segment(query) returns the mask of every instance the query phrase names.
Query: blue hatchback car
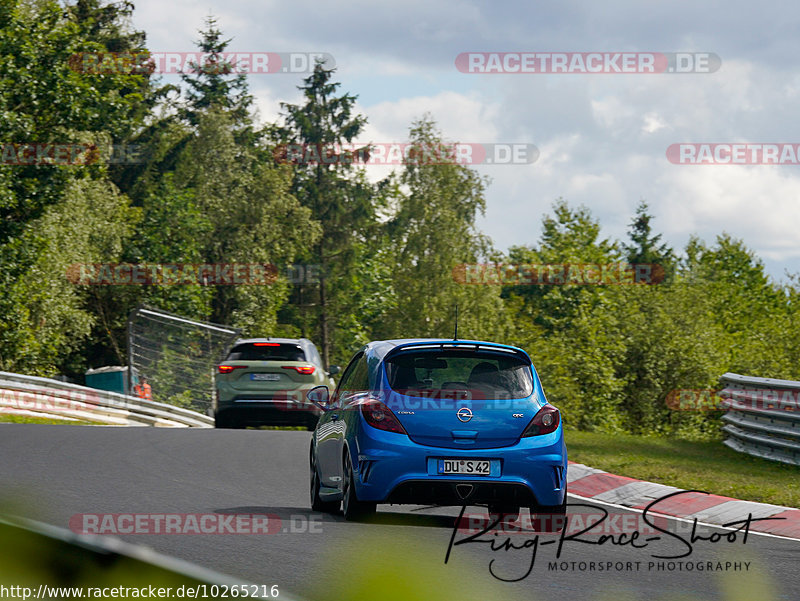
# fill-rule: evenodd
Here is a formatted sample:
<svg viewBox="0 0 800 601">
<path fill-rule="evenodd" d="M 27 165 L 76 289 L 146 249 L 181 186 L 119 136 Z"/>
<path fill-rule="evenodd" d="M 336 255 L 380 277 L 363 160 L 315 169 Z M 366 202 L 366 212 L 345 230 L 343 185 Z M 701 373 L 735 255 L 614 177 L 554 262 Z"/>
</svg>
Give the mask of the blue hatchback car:
<svg viewBox="0 0 800 601">
<path fill-rule="evenodd" d="M 487 505 L 490 513 L 512 515 L 527 506 L 531 513 L 561 514 L 565 510 L 567 457 L 559 411 L 547 402 L 539 379 L 527 353 L 519 348 L 488 342 L 460 340 L 417 339 L 371 342 L 358 351 L 347 366 L 332 397 L 325 386 L 312 389 L 307 396 L 324 410 L 312 437 L 310 452 L 310 489 L 312 510 L 334 512 L 341 506 L 346 520 L 362 519 L 375 511 L 377 504 Z"/>
</svg>

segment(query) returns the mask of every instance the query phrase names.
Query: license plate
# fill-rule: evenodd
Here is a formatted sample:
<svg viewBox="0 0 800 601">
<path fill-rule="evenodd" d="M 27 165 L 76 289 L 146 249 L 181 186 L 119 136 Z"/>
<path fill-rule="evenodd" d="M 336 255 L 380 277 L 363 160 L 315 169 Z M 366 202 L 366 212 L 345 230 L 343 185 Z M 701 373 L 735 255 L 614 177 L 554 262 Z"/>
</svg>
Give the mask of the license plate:
<svg viewBox="0 0 800 601">
<path fill-rule="evenodd" d="M 444 459 L 438 460 L 438 474 L 465 474 L 487 476 L 490 474 L 490 460 Z"/>
<path fill-rule="evenodd" d="M 256 381 L 279 381 L 281 376 L 277 374 L 251 373 L 251 380 Z"/>
</svg>

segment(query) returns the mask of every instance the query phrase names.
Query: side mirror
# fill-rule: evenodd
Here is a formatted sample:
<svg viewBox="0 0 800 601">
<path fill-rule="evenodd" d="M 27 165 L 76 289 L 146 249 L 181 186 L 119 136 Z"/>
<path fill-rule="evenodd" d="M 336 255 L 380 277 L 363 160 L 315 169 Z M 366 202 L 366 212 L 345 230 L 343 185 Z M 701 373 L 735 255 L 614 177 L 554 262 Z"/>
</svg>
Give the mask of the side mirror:
<svg viewBox="0 0 800 601">
<path fill-rule="evenodd" d="M 327 386 L 322 385 L 310 389 L 306 394 L 306 398 L 320 408 L 325 411 L 329 410 L 330 396 L 329 390 Z"/>
<path fill-rule="evenodd" d="M 332 376 L 338 374 L 341 370 L 340 366 L 336 365 L 332 365 L 331 367 L 330 365 L 328 372 L 327 371 L 328 376 Z"/>
</svg>

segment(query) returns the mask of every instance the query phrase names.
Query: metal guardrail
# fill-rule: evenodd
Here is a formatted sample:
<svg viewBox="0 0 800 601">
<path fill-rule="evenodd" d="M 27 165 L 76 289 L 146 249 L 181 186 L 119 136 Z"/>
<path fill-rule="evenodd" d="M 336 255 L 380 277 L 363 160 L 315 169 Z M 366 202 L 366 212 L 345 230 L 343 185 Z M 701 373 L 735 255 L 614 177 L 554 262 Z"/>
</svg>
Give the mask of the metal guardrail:
<svg viewBox="0 0 800 601">
<path fill-rule="evenodd" d="M 796 465 L 800 464 L 800 381 L 796 381 L 751 377 L 726 372 L 720 379 L 724 389 L 719 393 L 727 410 L 722 419 L 725 424 L 722 429 L 728 436 L 723 444 L 737 451 L 768 459 Z"/>
<path fill-rule="evenodd" d="M 113 425 L 145 425 L 171 427 L 214 427 L 213 418 L 188 409 L 51 379 L 5 372 L 0 372 L 0 413 L 11 412 L 29 415 L 82 420 Z"/>
</svg>

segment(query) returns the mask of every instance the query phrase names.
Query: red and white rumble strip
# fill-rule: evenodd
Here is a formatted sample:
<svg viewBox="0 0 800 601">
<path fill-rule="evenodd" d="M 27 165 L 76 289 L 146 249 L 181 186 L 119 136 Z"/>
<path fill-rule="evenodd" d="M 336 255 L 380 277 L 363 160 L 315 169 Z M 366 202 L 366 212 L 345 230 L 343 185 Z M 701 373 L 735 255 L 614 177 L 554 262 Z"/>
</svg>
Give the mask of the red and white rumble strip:
<svg viewBox="0 0 800 601">
<path fill-rule="evenodd" d="M 717 525 L 724 525 L 752 514 L 752 518 L 783 518 L 757 522 L 750 525 L 750 530 L 785 537 L 800 539 L 800 510 L 781 506 L 739 500 L 722 496 L 692 491 L 659 501 L 649 512 L 656 513 Z M 642 510 L 655 500 L 683 490 L 678 488 L 616 475 L 570 461 L 567 473 L 568 492 L 573 495 L 595 501 L 609 503 Z"/>
</svg>

